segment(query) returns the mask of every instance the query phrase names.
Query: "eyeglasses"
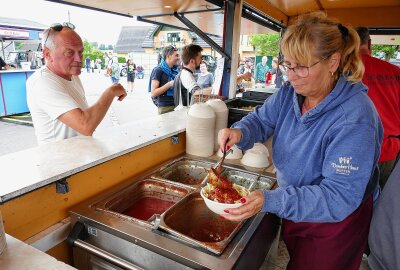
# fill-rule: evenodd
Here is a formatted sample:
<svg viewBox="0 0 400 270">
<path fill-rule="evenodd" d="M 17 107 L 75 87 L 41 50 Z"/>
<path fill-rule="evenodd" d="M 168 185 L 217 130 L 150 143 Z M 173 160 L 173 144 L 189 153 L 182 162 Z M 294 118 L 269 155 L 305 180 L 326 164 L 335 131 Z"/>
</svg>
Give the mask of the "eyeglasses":
<svg viewBox="0 0 400 270">
<path fill-rule="evenodd" d="M 53 30 L 57 32 L 59 32 L 65 27 L 71 29 L 75 29 L 75 25 L 69 22 L 65 22 L 63 23 L 55 23 L 51 25 L 49 29 L 50 29 L 48 33 L 45 41 L 43 45 L 45 46 L 50 35 L 50 31 Z"/>
<path fill-rule="evenodd" d="M 309 69 L 322 61 L 327 59 L 327 57 L 326 57 L 322 59 L 309 66 L 297 66 L 292 68 L 287 65 L 283 62 L 280 63 L 279 66 L 282 67 L 283 71 L 284 71 L 287 73 L 291 70 L 298 76 L 302 78 L 305 78 L 309 76 Z"/>
</svg>

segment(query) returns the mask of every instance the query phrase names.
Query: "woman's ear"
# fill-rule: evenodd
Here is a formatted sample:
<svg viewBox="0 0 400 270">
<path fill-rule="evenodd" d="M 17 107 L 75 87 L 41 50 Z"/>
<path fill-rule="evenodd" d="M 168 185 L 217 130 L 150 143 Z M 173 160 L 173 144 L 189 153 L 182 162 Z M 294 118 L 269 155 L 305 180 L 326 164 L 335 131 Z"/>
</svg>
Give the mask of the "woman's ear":
<svg viewBox="0 0 400 270">
<path fill-rule="evenodd" d="M 329 63 L 329 72 L 334 73 L 338 70 L 340 62 L 341 56 L 342 55 L 338 52 L 336 52 L 330 56 Z"/>
</svg>

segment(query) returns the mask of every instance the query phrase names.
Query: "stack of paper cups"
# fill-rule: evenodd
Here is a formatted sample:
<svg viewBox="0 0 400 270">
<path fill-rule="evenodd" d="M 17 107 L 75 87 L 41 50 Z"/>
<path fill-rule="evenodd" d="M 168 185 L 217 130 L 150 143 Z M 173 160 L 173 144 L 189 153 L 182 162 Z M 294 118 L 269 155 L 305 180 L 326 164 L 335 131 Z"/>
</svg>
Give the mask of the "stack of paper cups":
<svg viewBox="0 0 400 270">
<path fill-rule="evenodd" d="M 2 219 L 1 212 L 0 213 L 0 256 L 5 249 L 6 247 L 6 241 L 4 228 Z"/>
</svg>

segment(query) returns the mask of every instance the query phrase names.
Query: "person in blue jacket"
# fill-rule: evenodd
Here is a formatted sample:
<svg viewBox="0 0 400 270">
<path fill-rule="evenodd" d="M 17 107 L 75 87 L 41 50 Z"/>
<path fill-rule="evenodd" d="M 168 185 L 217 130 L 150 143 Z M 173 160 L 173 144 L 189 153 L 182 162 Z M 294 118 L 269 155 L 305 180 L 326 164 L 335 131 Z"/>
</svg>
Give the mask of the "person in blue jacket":
<svg viewBox="0 0 400 270">
<path fill-rule="evenodd" d="M 374 194 L 377 197 L 379 191 L 378 182 L 379 171 L 377 165 L 383 133 L 381 121 L 373 104 L 367 95 L 367 87 L 361 83 L 364 69 L 358 53 L 359 39 L 354 29 L 343 25 L 321 13 L 317 12 L 302 16 L 296 24 L 288 27 L 281 41 L 281 50 L 284 56 L 282 67 L 287 73 L 289 82 L 283 86 L 261 106 L 228 129 L 220 130 L 218 140 L 221 148 L 228 148 L 235 144 L 241 149 L 245 150 L 251 148 L 255 142 L 264 142 L 273 134 L 273 160 L 277 173 L 278 188 L 264 191 L 258 190 L 241 199 L 242 206 L 235 209 L 225 209 L 224 218 L 237 221 L 251 217 L 261 211 L 275 214 L 282 218 L 282 235 L 291 258 L 286 269 L 358 270 L 367 243 L 369 226 L 372 214 Z"/>
</svg>

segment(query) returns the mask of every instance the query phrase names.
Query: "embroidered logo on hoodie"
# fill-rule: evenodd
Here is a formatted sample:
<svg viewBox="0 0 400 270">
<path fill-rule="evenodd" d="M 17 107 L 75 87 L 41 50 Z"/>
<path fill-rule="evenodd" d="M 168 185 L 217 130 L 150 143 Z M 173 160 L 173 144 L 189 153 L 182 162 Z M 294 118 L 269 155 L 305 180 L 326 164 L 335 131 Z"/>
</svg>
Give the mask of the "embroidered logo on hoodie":
<svg viewBox="0 0 400 270">
<path fill-rule="evenodd" d="M 358 171 L 360 167 L 356 167 L 351 164 L 352 157 L 339 157 L 338 159 L 338 163 L 332 162 L 331 165 L 336 171 L 337 174 L 346 175 L 351 175 L 349 174 L 353 171 Z"/>
</svg>

